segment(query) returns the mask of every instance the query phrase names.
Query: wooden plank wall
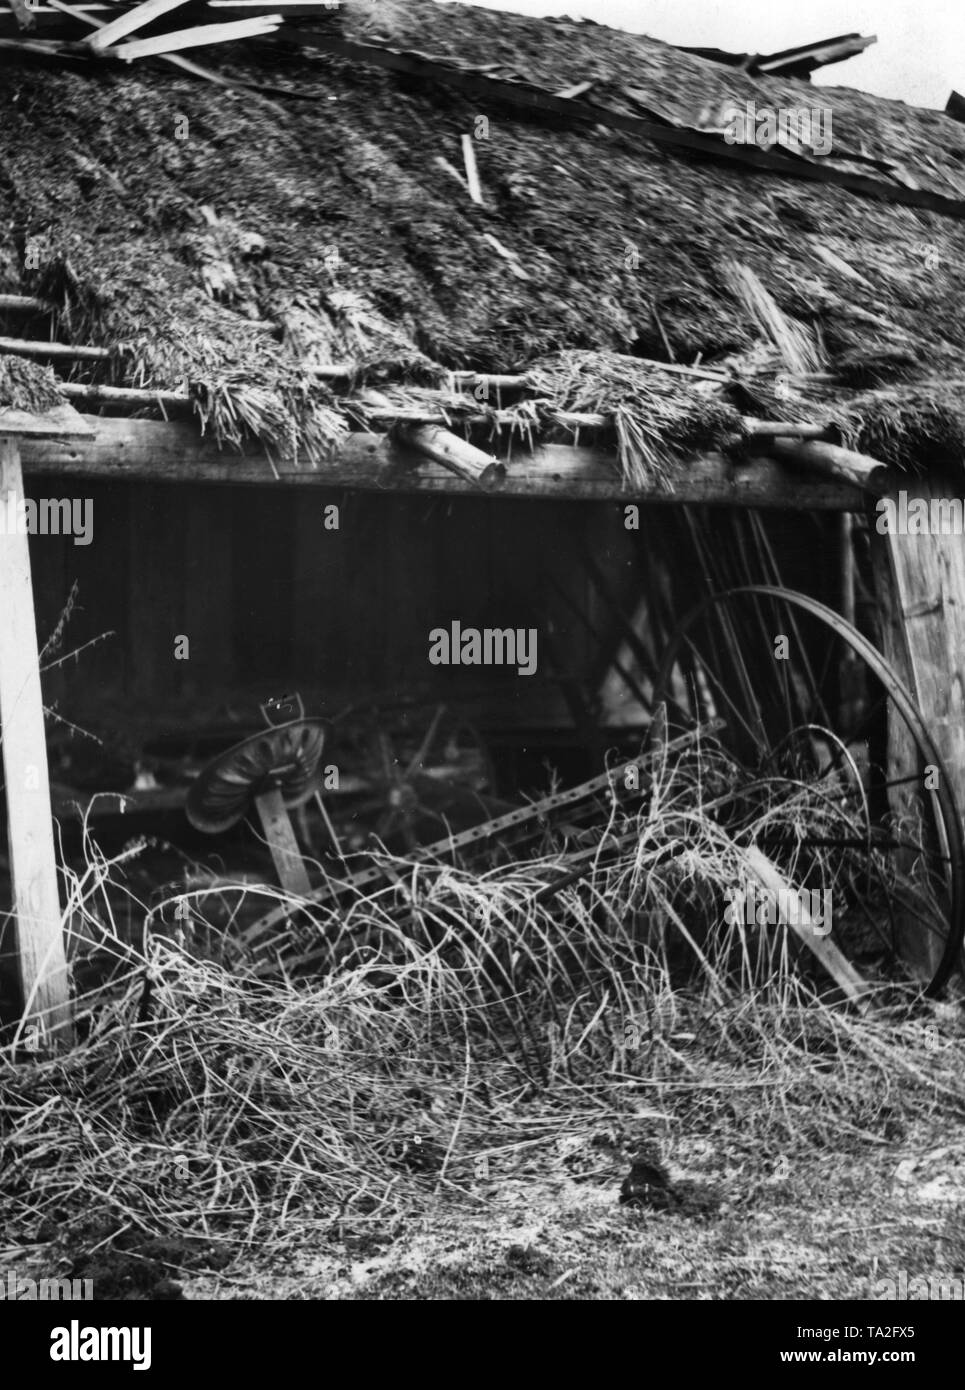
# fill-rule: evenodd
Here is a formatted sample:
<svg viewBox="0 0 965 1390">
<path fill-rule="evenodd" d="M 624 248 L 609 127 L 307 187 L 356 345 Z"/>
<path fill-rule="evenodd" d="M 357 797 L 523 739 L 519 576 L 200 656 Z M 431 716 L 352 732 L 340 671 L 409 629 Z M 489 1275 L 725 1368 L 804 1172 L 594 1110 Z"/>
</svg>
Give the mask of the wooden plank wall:
<svg viewBox="0 0 965 1390">
<path fill-rule="evenodd" d="M 653 509 L 654 531 L 626 532 L 621 502 L 531 501 L 273 487 L 137 483 L 29 476 L 29 496 L 92 498 L 95 536 L 90 546 L 75 546 L 69 536 L 31 538 L 40 643 L 51 633 L 75 580 L 77 602 L 64 638 L 69 650 L 111 631 L 114 635 L 45 677 L 46 702 L 59 701 L 67 717 L 101 715 L 112 726 L 141 715 L 162 726 L 234 718 L 269 696 L 301 690 L 316 711 L 378 696 L 391 699 L 416 690 L 428 701 L 479 695 L 469 712 L 496 727 L 571 722 L 557 679 L 562 674 L 598 682 L 619 642 L 619 626 L 581 567 L 584 553 L 593 555 L 628 613 L 635 611 L 647 548 L 662 536 L 671 520 L 665 509 Z M 520 679 L 501 668 L 434 668 L 427 662 L 429 630 L 458 618 L 464 626 L 535 627 L 540 631 L 539 669 L 533 678 Z M 818 517 L 772 517 L 780 532 L 782 566 L 791 585 L 814 590 L 822 569 L 814 564 Z M 190 640 L 190 661 L 175 661 L 175 640 L 182 635 Z M 681 610 L 687 606 L 687 575 L 675 576 Z M 326 507 L 339 506 L 339 529 L 325 528 Z M 585 611 L 602 644 L 573 613 L 572 604 Z"/>
<path fill-rule="evenodd" d="M 31 537 L 40 642 L 51 634 L 75 581 L 78 595 L 65 635 L 65 651 L 114 633 L 44 678 L 47 704 L 57 701 L 65 716 L 148 714 L 164 725 L 202 707 L 209 712 L 293 689 L 330 691 L 335 701 L 422 688 L 429 699 L 479 690 L 497 722 L 528 719 L 560 701 L 542 642 L 538 675 L 523 681 L 498 668 L 434 668 L 427 662 L 429 630 L 457 618 L 465 625 L 552 628 L 569 672 L 580 676 L 591 668 L 594 643 L 550 585 L 547 572 L 600 622 L 599 603 L 579 565 L 584 535 L 592 531 L 594 554 L 626 545 L 620 504 L 574 504 L 268 488 L 121 483 L 34 475 L 27 482 L 32 497 L 90 497 L 93 504 L 93 543 L 78 547 L 70 536 Z M 175 661 L 175 640 L 182 634 L 190 639 L 190 661 Z M 325 529 L 325 507 L 339 505 L 339 530 Z"/>
</svg>

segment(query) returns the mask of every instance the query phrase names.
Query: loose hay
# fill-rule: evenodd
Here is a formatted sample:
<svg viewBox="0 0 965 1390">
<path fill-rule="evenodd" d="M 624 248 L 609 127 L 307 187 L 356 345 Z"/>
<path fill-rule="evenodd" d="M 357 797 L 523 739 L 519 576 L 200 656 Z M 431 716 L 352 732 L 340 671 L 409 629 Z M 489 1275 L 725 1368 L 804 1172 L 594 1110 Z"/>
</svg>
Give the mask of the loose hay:
<svg viewBox="0 0 965 1390">
<path fill-rule="evenodd" d="M 339 914 L 308 908 L 309 936 L 328 949 L 326 970 L 300 982 L 259 980 L 199 955 L 184 914 L 174 935 L 151 914 L 142 951 L 120 944 L 99 904 L 119 867 L 96 859 L 73 897 L 91 937 L 116 954 L 122 987 L 112 1003 L 88 1003 L 86 1038 L 65 1056 L 30 1063 L 0 1051 L 0 1182 L 8 1227 L 27 1242 L 45 1220 L 79 1231 L 95 1211 L 104 1231 L 206 1239 L 278 1253 L 306 1235 L 359 1226 L 379 1231 L 430 1206 L 480 1204 L 479 1162 L 521 1174 L 566 1133 L 608 1125 L 630 1146 L 647 1136 L 700 1135 L 717 1143 L 792 1153 L 834 1143 L 871 1144 L 915 1117 L 965 1111 L 965 1087 L 954 1043 L 961 1021 L 942 1019 L 949 1046 L 933 1046 L 934 1020 L 912 996 L 884 988 L 876 1017 L 860 1018 L 828 1003 L 790 961 L 783 936 L 763 943 L 739 929 L 707 935 L 738 865 L 737 835 L 800 822 L 834 828 L 830 800 L 775 782 L 761 808 L 747 805 L 727 830 L 711 810 L 733 781 L 729 760 L 709 748 L 659 769 L 659 794 L 617 854 L 610 843 L 626 825 L 598 826 L 584 874 L 560 881 L 571 860 L 547 843 L 532 861 L 473 871 L 446 865 L 407 865 L 399 882 L 353 901 Z M 198 929 L 205 929 L 201 892 L 188 896 Z"/>
<path fill-rule="evenodd" d="M 611 421 L 624 478 L 629 487 L 673 490 L 673 464 L 686 454 L 701 448 L 718 447 L 741 430 L 741 418 L 735 408 L 708 394 L 681 387 L 677 381 L 633 358 L 610 352 L 569 351 L 535 361 L 528 373 L 537 409 L 550 421 L 555 411 L 605 415 Z"/>
</svg>

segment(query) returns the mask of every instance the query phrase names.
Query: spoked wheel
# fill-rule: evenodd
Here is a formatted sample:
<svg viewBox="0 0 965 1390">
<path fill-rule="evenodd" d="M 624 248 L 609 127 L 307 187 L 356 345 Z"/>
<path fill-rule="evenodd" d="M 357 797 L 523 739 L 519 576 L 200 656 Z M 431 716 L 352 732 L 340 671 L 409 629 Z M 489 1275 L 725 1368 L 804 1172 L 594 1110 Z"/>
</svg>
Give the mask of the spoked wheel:
<svg viewBox="0 0 965 1390">
<path fill-rule="evenodd" d="M 752 585 L 715 594 L 689 612 L 672 637 L 656 681 L 656 697 L 666 700 L 670 722 L 686 726 L 715 717 L 727 722 L 721 739 L 748 774 L 748 791 L 778 785 L 801 789 L 801 821 L 759 833 L 757 845 L 799 884 L 832 890 L 835 937 L 848 955 L 887 954 L 902 961 L 934 996 L 960 968 L 965 915 L 965 845 L 951 781 L 917 704 L 878 649 L 834 611 L 806 595 L 777 587 Z"/>
<path fill-rule="evenodd" d="M 446 834 L 448 814 L 456 809 L 456 803 L 492 789 L 495 780 L 493 768 L 483 740 L 471 725 L 439 704 L 428 723 L 412 733 L 404 727 L 388 732 L 383 725 L 372 725 L 364 741 L 365 778 L 369 793 L 353 810 L 360 820 L 375 813 L 374 840 L 380 842 L 399 834 L 408 852 L 414 850 L 421 840 Z"/>
</svg>

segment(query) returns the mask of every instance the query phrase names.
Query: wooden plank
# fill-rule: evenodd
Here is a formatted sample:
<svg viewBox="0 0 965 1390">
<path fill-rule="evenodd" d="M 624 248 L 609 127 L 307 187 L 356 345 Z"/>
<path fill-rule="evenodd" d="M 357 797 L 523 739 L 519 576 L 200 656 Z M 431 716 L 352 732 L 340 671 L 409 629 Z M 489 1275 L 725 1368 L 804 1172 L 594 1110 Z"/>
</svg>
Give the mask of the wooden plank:
<svg viewBox="0 0 965 1390">
<path fill-rule="evenodd" d="M 181 687 L 184 695 L 195 696 L 222 683 L 229 684 L 233 677 L 233 650 L 231 637 L 233 532 L 228 495 L 219 489 L 200 487 L 192 489 L 184 520 L 183 631 L 190 641 L 190 659 L 182 665 Z"/>
<path fill-rule="evenodd" d="M 220 24 L 211 24 L 119 44 L 104 51 L 100 56 L 104 57 L 115 56 L 123 61 L 130 61 L 146 57 L 167 55 L 186 48 L 212 45 L 262 36 L 274 32 L 282 21 L 281 16 L 276 13 L 261 17 Z"/>
<path fill-rule="evenodd" d="M 0 408 L 0 435 L 8 434 L 23 437 L 66 439 L 92 438 L 96 432 L 92 424 L 84 420 L 69 404 L 65 403 L 38 415 L 31 412 Z"/>
<path fill-rule="evenodd" d="M 796 918 L 793 914 L 787 916 L 784 924 L 790 927 L 813 954 L 846 995 L 863 1012 L 867 1010 L 868 986 L 859 973 L 827 935 L 817 935 L 812 919 L 803 902 Z M 753 845 L 742 850 L 742 856 L 749 869 L 768 892 L 773 894 L 779 903 L 781 893 L 796 892 L 776 864 Z"/>
<path fill-rule="evenodd" d="M 0 625 L 0 723 L 8 818 L 8 833 L 19 972 L 26 1030 L 36 1029 L 40 1044 L 69 1045 L 72 1039 L 68 975 L 64 949 L 51 812 L 45 729 L 27 535 L 15 532 L 0 537 L 0 593 L 3 615 Z M 18 443 L 14 439 L 0 437 L 0 508 L 5 516 L 23 500 L 23 483 Z"/>
<path fill-rule="evenodd" d="M 852 33 L 813 44 L 785 50 L 757 58 L 749 71 L 774 75 L 803 76 L 819 67 L 839 62 L 858 55 L 877 42 L 875 35 L 865 37 L 856 33 Z"/>
<path fill-rule="evenodd" d="M 136 5 L 100 28 L 85 41 L 92 51 L 101 52 L 119 39 L 143 27 L 162 15 L 185 4 L 187 0 L 145 0 L 142 4 Z"/>
<path fill-rule="evenodd" d="M 132 489 L 129 511 L 129 554 L 130 570 L 127 613 L 129 667 L 126 680 L 129 691 L 139 701 L 169 700 L 180 692 L 182 681 L 190 675 L 191 664 L 175 658 L 175 639 L 183 635 L 191 637 L 185 610 L 184 571 L 185 519 L 192 500 L 185 494 L 149 484 Z M 204 595 L 195 595 L 195 602 L 204 602 Z"/>
<path fill-rule="evenodd" d="M 293 534 L 294 512 L 302 499 L 290 491 L 275 489 L 261 494 L 239 489 L 221 500 L 231 517 L 232 537 L 231 604 L 227 614 L 232 624 L 232 655 L 238 674 L 264 691 L 264 698 L 278 697 L 290 691 L 288 682 L 292 664 L 292 617 L 296 606 L 293 588 Z"/>
<path fill-rule="evenodd" d="M 256 804 L 270 852 L 281 884 L 290 895 L 307 898 L 312 891 L 304 860 L 293 831 L 289 814 L 285 806 L 281 791 L 277 788 L 265 792 L 256 799 Z"/>
<path fill-rule="evenodd" d="M 301 690 L 322 680 L 330 686 L 351 686 L 355 673 L 351 668 L 360 647 L 371 645 L 357 642 L 358 623 L 372 573 L 382 566 L 382 549 L 378 535 L 369 549 L 363 547 L 361 533 L 365 503 L 359 495 L 325 491 L 298 498 L 290 541 L 293 550 L 292 665 L 296 687 Z M 325 528 L 326 507 L 338 506 L 338 529 Z M 371 614 L 377 617 L 379 611 L 372 607 Z"/>
<path fill-rule="evenodd" d="M 315 470 L 280 462 L 276 475 L 268 459 L 259 452 L 236 454 L 220 451 L 210 439 L 202 438 L 190 422 L 93 418 L 97 433 L 95 440 L 60 442 L 24 441 L 23 460 L 26 468 L 53 474 L 176 483 L 186 481 L 244 485 L 248 484 L 479 495 L 479 488 L 383 435 L 360 432 L 347 435 L 332 462 Z M 867 495 L 860 488 L 831 480 L 799 477 L 769 459 L 732 460 L 714 452 L 697 456 L 683 465 L 673 493 L 625 490 L 614 456 L 607 451 L 546 444 L 530 454 L 518 453 L 504 459 L 506 474 L 494 484 L 487 496 L 672 504 L 697 503 L 794 510 L 864 511 Z"/>
</svg>

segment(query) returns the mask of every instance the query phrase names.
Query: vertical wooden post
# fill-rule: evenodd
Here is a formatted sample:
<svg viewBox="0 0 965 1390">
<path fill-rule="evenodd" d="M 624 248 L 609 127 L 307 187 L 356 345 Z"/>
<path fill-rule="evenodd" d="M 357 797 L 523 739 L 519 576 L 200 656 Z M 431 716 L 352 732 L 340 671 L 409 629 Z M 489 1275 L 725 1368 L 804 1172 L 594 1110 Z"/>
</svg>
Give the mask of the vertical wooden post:
<svg viewBox="0 0 965 1390">
<path fill-rule="evenodd" d="M 71 1030 L 68 978 L 61 925 L 36 631 L 27 536 L 17 522 L 24 494 L 17 437 L 0 434 L 0 506 L 6 524 L 0 534 L 0 736 L 4 769 L 19 975 L 27 1029 L 39 1029 L 41 1043 L 49 1039 L 59 1046 L 69 1045 Z"/>
<path fill-rule="evenodd" d="M 965 550 L 961 536 L 936 534 L 888 535 L 880 539 L 873 529 L 872 544 L 884 653 L 896 666 L 918 702 L 952 780 L 954 794 L 960 810 L 965 807 Z M 906 922 L 898 912 L 899 952 L 922 978 L 929 978 L 937 964 L 942 944 L 924 933 L 917 918 Z M 904 729 L 889 730 L 889 781 L 899 782 L 902 777 L 923 775 Z M 924 500 L 929 509 L 932 500 L 956 493 L 955 485 L 943 487 L 940 479 L 915 478 L 913 496 Z M 900 784 L 891 791 L 892 806 L 898 815 L 909 814 L 918 800 L 920 786 L 906 796 Z"/>
</svg>

